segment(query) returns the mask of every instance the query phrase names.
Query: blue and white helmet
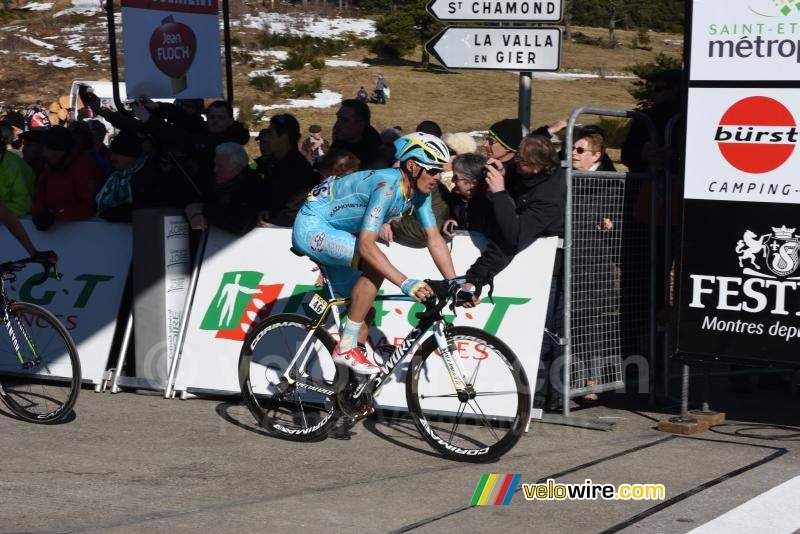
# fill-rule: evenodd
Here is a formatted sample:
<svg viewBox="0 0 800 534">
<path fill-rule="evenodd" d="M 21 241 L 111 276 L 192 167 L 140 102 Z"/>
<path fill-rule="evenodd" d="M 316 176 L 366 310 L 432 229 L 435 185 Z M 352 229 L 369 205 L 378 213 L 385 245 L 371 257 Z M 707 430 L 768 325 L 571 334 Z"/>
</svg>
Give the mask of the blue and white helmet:
<svg viewBox="0 0 800 534">
<path fill-rule="evenodd" d="M 421 132 L 414 132 L 394 140 L 395 152 L 395 159 L 401 162 L 411 159 L 413 159 L 420 163 L 425 167 L 433 167 L 442 168 L 449 161 L 450 155 L 448 148 L 442 140 L 435 136 Z"/>
</svg>

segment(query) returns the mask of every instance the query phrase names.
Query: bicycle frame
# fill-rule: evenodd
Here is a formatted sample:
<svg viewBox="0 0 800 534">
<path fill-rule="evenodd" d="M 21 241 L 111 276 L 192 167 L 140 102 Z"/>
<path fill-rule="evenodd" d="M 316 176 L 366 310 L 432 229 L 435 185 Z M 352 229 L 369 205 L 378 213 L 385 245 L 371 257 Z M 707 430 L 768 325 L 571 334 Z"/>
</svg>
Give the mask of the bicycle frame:
<svg viewBox="0 0 800 534">
<path fill-rule="evenodd" d="M 21 352 L 19 342 L 13 328 L 10 317 L 8 313 L 8 307 L 14 302 L 7 298 L 5 285 L 8 275 L 2 274 L 0 277 L 0 319 L 5 325 L 7 333 L 11 341 L 13 348 L 21 366 L 26 369 L 28 369 L 40 363 L 41 359 L 34 347 L 29 334 L 23 324 L 15 317 L 17 324 L 31 351 L 33 358 L 31 361 L 26 361 Z"/>
<path fill-rule="evenodd" d="M 368 385 L 374 384 L 372 394 L 376 396 L 394 370 L 409 354 L 413 354 L 421 344 L 433 334 L 457 394 L 468 386 L 465 373 L 460 361 L 454 357 L 446 339 L 447 322 L 438 314 L 439 315 L 422 319 L 395 349 L 392 354 L 381 366 L 381 372 L 362 382 L 352 395 L 357 399 Z M 310 342 L 317 328 L 323 328 L 331 311 L 337 312 L 339 306 L 350 304 L 350 298 L 328 300 L 292 359 L 287 366 L 283 376 L 290 384 L 296 383 L 301 387 L 312 390 L 317 386 L 293 379 L 290 373 L 294 368 L 302 378 L 306 378 L 305 367 L 311 352 Z M 375 301 L 395 301 L 414 302 L 414 299 L 404 295 L 377 295 Z M 326 284 L 330 294 L 334 294 L 326 277 Z M 338 312 L 334 315 L 338 320 Z M 295 365 L 300 357 L 299 365 Z"/>
</svg>

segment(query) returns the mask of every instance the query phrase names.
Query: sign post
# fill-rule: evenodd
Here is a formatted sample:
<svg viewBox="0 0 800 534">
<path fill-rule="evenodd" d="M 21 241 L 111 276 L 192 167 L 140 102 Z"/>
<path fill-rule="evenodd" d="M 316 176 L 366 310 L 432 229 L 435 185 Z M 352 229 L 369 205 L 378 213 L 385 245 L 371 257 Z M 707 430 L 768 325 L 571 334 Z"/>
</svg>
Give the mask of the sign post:
<svg viewBox="0 0 800 534">
<path fill-rule="evenodd" d="M 561 30 L 557 28 L 533 27 L 488 27 L 447 27 L 426 44 L 426 50 L 448 69 L 503 70 L 519 71 L 520 77 L 518 118 L 526 127 L 530 127 L 531 71 L 557 71 L 560 65 L 561 43 Z M 564 13 L 562 0 L 523 0 L 511 1 L 489 0 L 431 0 L 425 7 L 431 15 L 441 21 L 499 22 L 520 23 L 557 23 Z"/>
</svg>

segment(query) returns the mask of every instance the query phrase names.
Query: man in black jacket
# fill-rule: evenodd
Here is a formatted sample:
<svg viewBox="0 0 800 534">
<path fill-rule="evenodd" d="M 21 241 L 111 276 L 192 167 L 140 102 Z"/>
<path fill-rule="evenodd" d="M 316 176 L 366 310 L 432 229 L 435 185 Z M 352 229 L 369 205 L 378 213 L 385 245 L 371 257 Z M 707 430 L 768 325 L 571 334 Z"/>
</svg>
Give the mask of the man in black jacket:
<svg viewBox="0 0 800 534">
<path fill-rule="evenodd" d="M 381 142 L 380 136 L 371 123 L 371 113 L 367 104 L 354 99 L 343 100 L 341 106 L 337 114 L 337 119 L 333 128 L 333 140 L 331 144 L 331 149 L 341 149 L 351 152 L 357 156 L 361 163 L 361 169 L 372 168 L 373 162 L 378 159 Z M 387 162 L 378 162 L 380 167 L 385 166 Z"/>
<path fill-rule="evenodd" d="M 479 287 L 492 283 L 493 278 L 507 266 L 516 255 L 541 237 L 564 236 L 566 200 L 566 185 L 565 176 L 555 148 L 549 140 L 537 135 L 528 135 L 522 141 L 516 156 L 516 177 L 506 176 L 505 169 L 496 159 L 488 160 L 487 183 L 489 190 L 487 197 L 491 205 L 498 231 L 489 239 L 487 247 L 466 273 L 467 282 Z M 563 334 L 563 297 L 561 267 L 561 253 L 559 249 L 555 261 L 540 361 L 540 373 L 544 373 L 544 387 L 536 393 L 536 402 L 553 410 L 557 409 L 560 402 L 559 393 L 552 385 L 550 373 L 551 364 L 560 356 L 561 350 L 558 340 Z"/>
</svg>

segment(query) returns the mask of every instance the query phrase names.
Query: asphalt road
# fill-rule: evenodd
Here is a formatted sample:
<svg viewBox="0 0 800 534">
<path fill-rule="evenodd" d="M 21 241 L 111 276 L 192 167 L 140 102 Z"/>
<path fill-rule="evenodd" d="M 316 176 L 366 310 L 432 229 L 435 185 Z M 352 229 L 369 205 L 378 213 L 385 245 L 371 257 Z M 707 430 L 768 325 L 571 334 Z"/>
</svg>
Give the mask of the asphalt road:
<svg viewBox="0 0 800 534">
<path fill-rule="evenodd" d="M 39 426 L 15 420 L 0 406 L 0 532 L 28 532 L 163 532 L 276 531 L 281 528 L 352 532 L 418 531 L 425 532 L 533 531 L 538 532 L 687 532 L 800 475 L 800 428 L 780 428 L 798 422 L 799 398 L 785 393 L 758 392 L 747 397 L 724 394 L 721 402 L 733 415 L 782 427 L 731 423 L 694 437 L 678 437 L 656 431 L 654 422 L 663 415 L 653 408 L 637 409 L 632 398 L 611 394 L 603 399 L 608 405 L 580 411 L 577 415 L 617 422 L 615 429 L 607 432 L 536 423 L 515 449 L 495 464 L 481 465 L 455 463 L 438 457 L 419 437 L 410 421 L 382 422 L 375 418 L 323 441 L 309 444 L 290 443 L 261 434 L 245 407 L 226 399 L 169 400 L 135 393 L 99 394 L 84 388 L 79 399 L 74 420 L 58 426 Z M 522 484 L 553 478 L 560 483 L 663 483 L 666 489 L 665 501 L 527 501 L 519 489 L 508 506 L 468 506 L 483 473 L 520 473 Z M 786 507 L 785 515 L 799 514 L 798 507 Z"/>
</svg>

